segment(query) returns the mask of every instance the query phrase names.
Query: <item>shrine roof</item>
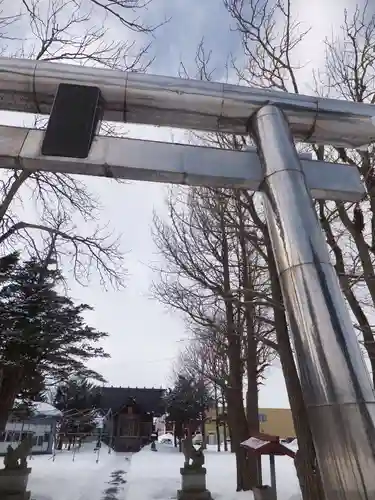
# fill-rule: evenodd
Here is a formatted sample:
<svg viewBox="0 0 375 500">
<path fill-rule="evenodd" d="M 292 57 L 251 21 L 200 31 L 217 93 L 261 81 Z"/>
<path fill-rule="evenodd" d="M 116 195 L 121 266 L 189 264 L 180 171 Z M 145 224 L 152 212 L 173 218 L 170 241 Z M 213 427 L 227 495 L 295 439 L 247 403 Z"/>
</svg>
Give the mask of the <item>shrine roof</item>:
<svg viewBox="0 0 375 500">
<path fill-rule="evenodd" d="M 100 393 L 100 407 L 104 410 L 108 411 L 110 408 L 114 414 L 119 411 L 132 400 L 146 413 L 154 413 L 156 416 L 165 413 L 165 409 L 163 399 L 164 393 L 164 389 L 148 388 L 136 388 L 114 387 L 102 387 Z"/>
</svg>

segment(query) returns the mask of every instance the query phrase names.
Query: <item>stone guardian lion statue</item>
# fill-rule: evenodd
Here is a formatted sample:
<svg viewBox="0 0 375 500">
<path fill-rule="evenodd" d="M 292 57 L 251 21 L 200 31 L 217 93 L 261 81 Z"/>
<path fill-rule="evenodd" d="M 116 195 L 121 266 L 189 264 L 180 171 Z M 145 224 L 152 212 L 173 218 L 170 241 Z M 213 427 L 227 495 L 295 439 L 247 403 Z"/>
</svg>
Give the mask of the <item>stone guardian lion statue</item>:
<svg viewBox="0 0 375 500">
<path fill-rule="evenodd" d="M 203 450 L 203 445 L 198 449 L 194 448 L 191 438 L 185 438 L 182 442 L 182 449 L 185 459 L 184 463 L 184 467 L 190 467 L 196 469 L 200 469 L 203 467 L 205 460 Z M 191 465 L 190 463 L 191 460 Z"/>
<path fill-rule="evenodd" d="M 7 451 L 4 458 L 4 468 L 9 470 L 20 469 L 27 469 L 27 458 L 31 453 L 33 438 L 31 434 L 28 434 L 20 443 L 17 448 L 13 449 L 9 444 Z"/>
</svg>

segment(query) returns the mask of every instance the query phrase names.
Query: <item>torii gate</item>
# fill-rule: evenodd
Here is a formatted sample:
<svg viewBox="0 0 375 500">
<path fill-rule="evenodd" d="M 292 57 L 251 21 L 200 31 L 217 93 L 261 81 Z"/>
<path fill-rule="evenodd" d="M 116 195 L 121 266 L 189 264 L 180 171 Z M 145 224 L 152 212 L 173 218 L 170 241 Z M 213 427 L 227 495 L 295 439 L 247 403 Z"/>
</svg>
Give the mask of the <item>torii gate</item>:
<svg viewBox="0 0 375 500">
<path fill-rule="evenodd" d="M 358 201 L 366 194 L 357 169 L 351 166 L 310 160 L 297 154 L 293 140 L 345 147 L 359 148 L 375 141 L 375 106 L 365 104 L 297 95 L 231 85 L 19 59 L 0 59 L 0 109 L 47 114 L 51 114 L 46 132 L 9 127 L 0 127 L 0 154 L 3 168 L 19 168 L 153 181 L 222 186 L 261 191 L 297 357 L 301 381 L 327 500 L 369 500 L 375 498 L 375 401 L 374 392 L 314 208 L 312 198 Z M 259 151 L 233 152 L 208 148 L 93 136 L 102 117 L 108 120 L 251 135 Z"/>
</svg>

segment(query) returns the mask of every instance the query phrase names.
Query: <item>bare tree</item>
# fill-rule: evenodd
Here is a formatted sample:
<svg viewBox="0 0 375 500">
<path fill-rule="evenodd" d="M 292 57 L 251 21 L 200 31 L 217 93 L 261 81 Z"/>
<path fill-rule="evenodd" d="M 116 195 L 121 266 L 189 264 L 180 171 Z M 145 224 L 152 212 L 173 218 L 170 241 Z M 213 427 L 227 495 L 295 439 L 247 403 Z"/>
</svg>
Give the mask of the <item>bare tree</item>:
<svg viewBox="0 0 375 500">
<path fill-rule="evenodd" d="M 203 376 L 206 380 L 208 384 L 218 385 L 224 392 L 229 382 L 229 372 L 226 337 L 225 332 L 225 324 L 222 324 L 223 332 L 216 331 L 208 327 L 199 327 L 195 329 L 195 335 L 183 349 L 180 353 L 178 362 L 190 376 Z"/>
<path fill-rule="evenodd" d="M 15 248 L 21 248 L 32 254 L 42 251 L 48 244 L 51 234 L 56 235 L 56 252 L 58 260 L 70 265 L 76 279 L 81 283 L 87 283 L 96 267 L 103 285 L 110 283 L 115 286 L 123 286 L 125 273 L 119 240 L 107 226 L 99 226 L 101 207 L 98 198 L 90 192 L 85 183 L 74 176 L 63 174 L 14 170 L 2 172 L 0 178 L 0 248 L 5 252 Z M 93 0 L 51 0 L 44 2 L 37 0 L 22 0 L 18 15 L 7 16 L 5 10 L 0 15 L 1 54 L 28 58 L 96 65 L 133 71 L 145 71 L 151 61 L 146 58 L 150 42 L 144 37 L 151 34 L 154 28 L 143 24 L 137 13 L 146 3 L 135 1 L 97 2 Z M 105 17 L 121 26 L 124 34 L 123 38 L 114 40 L 103 21 Z M 138 46 L 134 37 L 135 31 L 142 34 L 141 41 L 143 45 Z M 46 124 L 36 117 L 38 127 Z M 24 35 L 25 30 L 28 36 L 17 36 L 20 31 Z M 104 131 L 109 132 L 109 128 L 104 126 Z"/>
<path fill-rule="evenodd" d="M 275 333 L 276 339 L 266 337 L 262 340 L 279 355 L 283 369 L 300 449 L 296 463 L 297 471 L 304 499 L 324 498 L 319 472 L 316 462 L 315 452 L 307 417 L 297 371 L 289 339 L 287 324 L 269 237 L 260 209 L 253 196 L 247 193 L 236 194 L 240 206 L 243 206 L 244 213 L 242 225 L 243 239 L 255 248 L 263 265 L 267 270 L 268 279 L 271 283 L 271 289 L 263 290 L 262 299 L 264 306 L 260 313 L 251 308 L 247 311 L 248 318 L 260 314 L 265 322 L 269 324 L 271 332 Z M 265 88 L 274 88 L 284 91 L 299 92 L 297 73 L 299 66 L 292 63 L 293 50 L 299 44 L 308 31 L 302 32 L 298 22 L 293 21 L 290 1 L 269 0 L 264 2 L 236 0 L 224 0 L 224 4 L 234 19 L 241 37 L 246 60 L 245 66 L 237 67 L 237 61 L 232 61 L 239 80 L 242 84 L 256 85 Z M 220 134 L 211 134 L 204 137 L 198 136 L 198 140 L 220 148 L 241 149 L 252 141 L 247 137 L 236 137 Z M 197 54 L 198 78 L 211 79 L 213 71 L 209 69 L 210 53 L 200 44 Z M 244 304 L 253 304 L 255 299 L 260 300 L 259 294 L 254 298 L 254 285 L 244 275 L 248 285 L 242 287 L 246 293 Z M 233 224 L 238 225 L 242 221 L 234 219 Z M 254 330 L 249 336 L 254 338 Z"/>
<path fill-rule="evenodd" d="M 224 353 L 219 350 L 216 337 L 212 338 L 208 337 L 207 332 L 201 331 L 197 338 L 191 341 L 181 352 L 178 359 L 178 369 L 188 377 L 195 379 L 202 377 L 206 385 L 211 388 L 210 393 L 212 394 L 215 412 L 215 419 L 217 448 L 220 453 L 221 450 L 221 437 L 220 428 L 221 406 L 220 395 L 225 393 L 226 386 L 228 382 L 228 360 Z"/>
<path fill-rule="evenodd" d="M 94 12 L 107 18 L 112 20 L 117 21 L 118 25 L 127 31 L 149 34 L 153 32 L 161 23 L 154 25 L 143 22 L 140 18 L 140 11 L 143 11 L 151 4 L 152 0 L 83 0 L 71 1 L 57 0 L 55 6 L 59 5 L 59 12 L 68 6 L 68 11 L 90 12 Z M 37 0 L 21 0 L 24 10 L 33 17 L 35 10 L 45 6 Z M 51 6 L 49 1 L 47 9 Z"/>
<path fill-rule="evenodd" d="M 237 460 L 237 489 L 249 489 L 256 481 L 258 469 L 255 458 L 247 460 L 240 445 L 251 433 L 259 430 L 257 393 L 259 377 L 268 363 L 268 345 L 259 339 L 270 334 L 269 324 L 264 324 L 260 315 L 253 314 L 257 307 L 255 290 L 257 284 L 263 285 L 250 258 L 250 252 L 238 221 L 242 217 L 241 206 L 235 196 L 230 196 L 229 191 L 204 188 L 173 192 L 167 202 L 169 224 L 155 217 L 154 226 L 154 240 L 165 260 L 159 281 L 154 286 L 155 294 L 163 303 L 183 311 L 199 330 L 207 346 L 212 346 L 206 356 L 221 353 L 221 359 L 227 358 L 228 368 L 227 382 L 216 379 L 213 365 L 206 371 L 215 383 L 220 383 L 225 392 L 228 405 L 228 419 Z M 243 397 L 244 379 L 248 385 L 247 411 L 246 415 Z M 234 225 L 231 220 L 238 220 Z"/>
<path fill-rule="evenodd" d="M 326 147 L 314 148 L 319 159 L 327 157 L 348 163 L 359 169 L 367 190 L 366 200 L 358 204 L 330 203 L 319 203 L 319 214 L 335 263 L 336 270 L 345 296 L 355 319 L 357 328 L 371 364 L 372 376 L 375 384 L 375 357 L 374 328 L 372 322 L 372 312 L 375 305 L 375 279 L 374 266 L 375 244 L 375 205 L 374 146 L 372 145 L 366 150 L 356 151 Z M 375 56 L 374 52 L 375 38 L 375 15 L 372 4 L 366 1 L 362 7 L 357 6 L 352 16 L 344 11 L 344 23 L 341 28 L 341 37 L 326 41 L 326 66 L 316 80 L 318 89 L 326 94 L 358 102 L 375 103 L 375 72 L 374 68 Z"/>
</svg>

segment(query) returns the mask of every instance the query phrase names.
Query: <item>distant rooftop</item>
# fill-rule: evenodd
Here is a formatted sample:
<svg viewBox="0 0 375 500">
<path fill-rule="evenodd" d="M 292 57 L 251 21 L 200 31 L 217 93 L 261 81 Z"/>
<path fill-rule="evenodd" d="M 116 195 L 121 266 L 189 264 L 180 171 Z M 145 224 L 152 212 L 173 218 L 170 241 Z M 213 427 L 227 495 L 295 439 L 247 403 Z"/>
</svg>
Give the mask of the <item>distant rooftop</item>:
<svg viewBox="0 0 375 500">
<path fill-rule="evenodd" d="M 34 416 L 53 417 L 60 417 L 62 416 L 62 412 L 50 404 L 45 402 L 30 402 L 30 409 L 32 413 Z M 16 411 L 17 410 L 17 406 L 18 404 L 22 404 L 22 402 L 18 400 L 16 400 L 14 410 Z"/>
<path fill-rule="evenodd" d="M 144 412 L 159 415 L 165 413 L 163 398 L 165 391 L 164 389 L 148 388 L 102 387 L 100 390 L 100 395 L 98 399 L 99 407 L 104 410 L 107 411 L 111 409 L 113 413 L 119 412 L 130 400 L 134 400 L 136 404 L 140 406 Z"/>
</svg>

